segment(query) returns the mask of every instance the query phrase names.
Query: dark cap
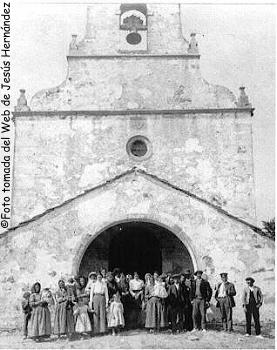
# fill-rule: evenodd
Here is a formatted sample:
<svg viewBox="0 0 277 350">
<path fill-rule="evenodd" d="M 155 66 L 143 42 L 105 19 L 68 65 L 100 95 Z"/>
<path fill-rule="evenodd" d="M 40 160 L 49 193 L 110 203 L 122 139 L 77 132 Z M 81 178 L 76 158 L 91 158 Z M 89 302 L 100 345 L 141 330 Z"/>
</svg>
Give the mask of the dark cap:
<svg viewBox="0 0 277 350">
<path fill-rule="evenodd" d="M 191 270 L 189 269 L 185 269 L 184 274 L 185 275 L 191 275 Z"/>
<path fill-rule="evenodd" d="M 171 276 L 173 279 L 179 279 L 180 278 L 180 274 L 175 274 Z"/>
<path fill-rule="evenodd" d="M 202 270 L 198 270 L 196 271 L 195 271 L 194 275 L 197 275 L 199 272 L 202 276 L 203 272 Z"/>
<path fill-rule="evenodd" d="M 227 277 L 228 275 L 228 273 L 224 272 L 223 272 L 219 274 L 221 275 L 219 276 L 223 277 L 223 276 Z"/>
<path fill-rule="evenodd" d="M 244 280 L 247 281 L 252 281 L 254 283 L 255 282 L 254 278 L 250 277 L 248 277 Z"/>
</svg>

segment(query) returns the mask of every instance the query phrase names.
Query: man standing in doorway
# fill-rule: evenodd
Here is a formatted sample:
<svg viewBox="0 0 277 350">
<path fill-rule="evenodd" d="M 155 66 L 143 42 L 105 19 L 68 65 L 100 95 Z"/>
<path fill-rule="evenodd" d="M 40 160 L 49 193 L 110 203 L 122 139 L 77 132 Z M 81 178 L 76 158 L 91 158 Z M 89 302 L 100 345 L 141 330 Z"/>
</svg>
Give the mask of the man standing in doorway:
<svg viewBox="0 0 277 350">
<path fill-rule="evenodd" d="M 210 305 L 209 303 L 211 299 L 212 295 L 212 290 L 210 286 L 209 282 L 203 279 L 202 278 L 203 271 L 199 270 L 195 272 L 196 280 L 193 281 L 191 291 L 191 296 L 193 307 L 193 323 L 194 327 L 193 331 L 195 331 L 202 328 L 202 331 L 205 332 L 206 330 L 206 310 Z M 201 318 L 201 325 L 200 327 L 199 320 L 199 315 Z"/>
<path fill-rule="evenodd" d="M 261 334 L 259 315 L 259 309 L 261 306 L 263 302 L 263 296 L 260 288 L 254 285 L 255 280 L 251 277 L 247 277 L 246 280 L 247 285 L 244 289 L 243 291 L 242 302 L 243 306 L 246 316 L 246 336 L 250 336 L 251 334 L 251 322 L 252 316 L 253 314 L 254 323 L 255 325 L 256 337 L 260 338 L 264 338 Z"/>
<path fill-rule="evenodd" d="M 216 286 L 215 293 L 215 298 L 217 301 L 217 305 L 215 306 L 219 307 L 221 315 L 223 327 L 224 330 L 227 331 L 231 332 L 233 330 L 232 317 L 232 308 L 235 306 L 234 297 L 236 294 L 236 292 L 234 284 L 229 282 L 228 279 L 228 274 L 224 272 L 220 274 L 221 278 L 222 281 Z"/>
</svg>

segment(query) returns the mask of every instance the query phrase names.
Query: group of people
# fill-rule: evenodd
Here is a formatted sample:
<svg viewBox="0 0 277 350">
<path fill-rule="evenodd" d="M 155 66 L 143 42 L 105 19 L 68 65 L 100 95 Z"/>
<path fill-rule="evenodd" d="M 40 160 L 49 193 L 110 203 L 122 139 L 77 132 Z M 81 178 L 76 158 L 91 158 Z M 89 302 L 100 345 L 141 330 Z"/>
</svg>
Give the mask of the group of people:
<svg viewBox="0 0 277 350">
<path fill-rule="evenodd" d="M 52 333 L 58 337 L 65 336 L 71 339 L 73 335 L 80 334 L 81 336 L 106 334 L 109 330 L 114 336 L 122 329 L 140 328 L 145 327 L 151 333 L 157 332 L 162 329 L 169 328 L 173 334 L 183 331 L 206 331 L 206 311 L 210 306 L 210 301 L 213 293 L 209 282 L 203 278 L 203 271 L 198 270 L 193 275 L 189 269 L 181 274 L 169 274 L 147 273 L 143 281 L 136 272 L 132 275 L 126 275 L 116 268 L 111 272 L 107 272 L 105 268 L 98 272 L 91 272 L 87 279 L 83 276 L 58 281 L 58 290 L 53 294 L 48 287 L 42 290 L 39 282 L 34 283 L 31 292 L 25 292 L 23 296 L 22 305 L 24 316 L 24 338 L 29 337 L 37 341 L 49 337 Z M 236 292 L 234 284 L 228 281 L 228 273 L 220 273 L 221 281 L 215 288 L 215 298 L 222 317 L 223 330 L 233 332 L 232 309 L 235 305 L 234 298 Z M 247 285 L 243 292 L 243 306 L 246 316 L 246 336 L 251 335 L 251 318 L 254 317 L 256 336 L 261 337 L 259 317 L 259 309 L 263 301 L 261 290 L 255 286 L 253 277 L 246 278 Z"/>
</svg>

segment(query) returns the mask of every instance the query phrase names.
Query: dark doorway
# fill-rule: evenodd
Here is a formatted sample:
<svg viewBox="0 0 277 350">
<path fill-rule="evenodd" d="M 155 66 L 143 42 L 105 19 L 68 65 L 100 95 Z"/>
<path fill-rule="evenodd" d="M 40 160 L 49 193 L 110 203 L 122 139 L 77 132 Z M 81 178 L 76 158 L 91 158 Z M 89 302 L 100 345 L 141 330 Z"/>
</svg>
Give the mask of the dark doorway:
<svg viewBox="0 0 277 350">
<path fill-rule="evenodd" d="M 133 224 L 121 226 L 119 231 L 111 240 L 109 250 L 109 270 L 113 270 L 115 267 L 119 267 L 124 273 L 129 273 L 133 274 L 134 271 L 138 272 L 142 278 L 148 272 L 156 271 L 161 272 L 162 268 L 162 259 L 160 245 L 159 241 L 153 233 L 148 229 L 139 225 Z"/>
<path fill-rule="evenodd" d="M 86 276 L 92 271 L 98 271 L 103 267 L 109 270 L 113 270 L 116 267 L 120 268 L 124 273 L 132 273 L 137 271 L 142 279 L 147 271 L 152 274 L 155 271 L 167 273 L 179 273 L 188 268 L 193 272 L 194 268 L 191 257 L 186 247 L 176 235 L 167 229 L 159 225 L 147 222 L 137 221 L 131 221 L 116 224 L 101 232 L 89 245 L 82 258 L 79 269 L 79 273 Z"/>
</svg>

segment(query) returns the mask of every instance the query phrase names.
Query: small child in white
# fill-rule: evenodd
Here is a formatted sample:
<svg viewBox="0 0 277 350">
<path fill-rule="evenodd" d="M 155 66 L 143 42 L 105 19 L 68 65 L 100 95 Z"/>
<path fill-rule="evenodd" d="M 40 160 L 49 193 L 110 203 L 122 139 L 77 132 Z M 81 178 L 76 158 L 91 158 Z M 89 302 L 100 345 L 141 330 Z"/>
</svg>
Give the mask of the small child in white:
<svg viewBox="0 0 277 350">
<path fill-rule="evenodd" d="M 89 317 L 88 312 L 94 312 L 89 307 L 83 300 L 79 300 L 76 309 L 74 310 L 74 314 L 77 318 L 75 327 L 75 331 L 83 336 L 83 335 L 88 333 L 92 331 L 91 323 Z"/>
<path fill-rule="evenodd" d="M 124 328 L 125 324 L 125 322 L 123 312 L 124 312 L 123 305 L 121 302 L 120 295 L 118 291 L 117 293 L 113 295 L 113 298 L 109 308 L 108 319 L 108 328 L 112 329 L 112 335 L 115 336 L 116 332 L 120 332 L 120 328 Z"/>
</svg>

